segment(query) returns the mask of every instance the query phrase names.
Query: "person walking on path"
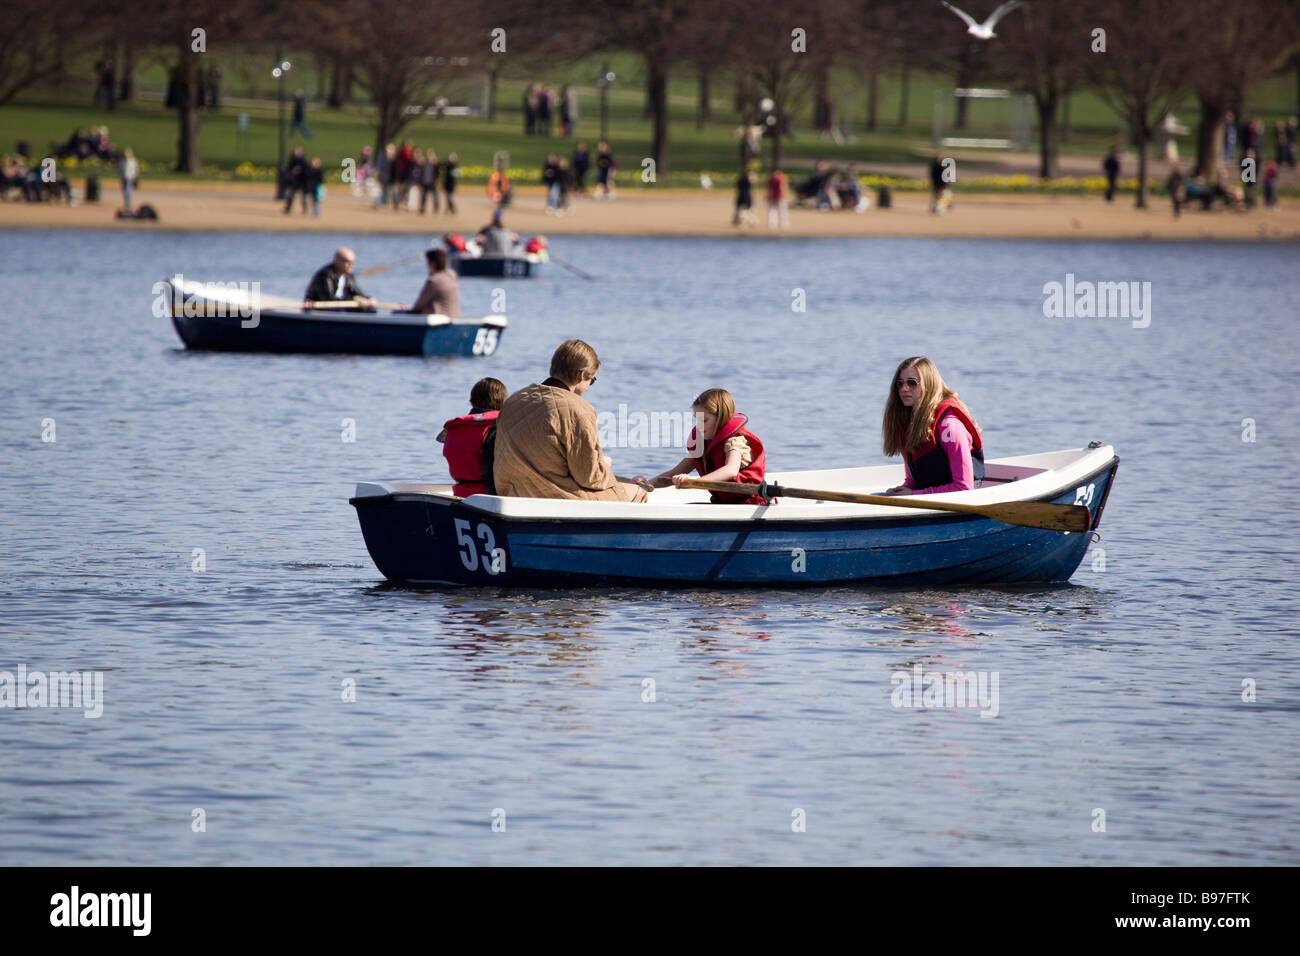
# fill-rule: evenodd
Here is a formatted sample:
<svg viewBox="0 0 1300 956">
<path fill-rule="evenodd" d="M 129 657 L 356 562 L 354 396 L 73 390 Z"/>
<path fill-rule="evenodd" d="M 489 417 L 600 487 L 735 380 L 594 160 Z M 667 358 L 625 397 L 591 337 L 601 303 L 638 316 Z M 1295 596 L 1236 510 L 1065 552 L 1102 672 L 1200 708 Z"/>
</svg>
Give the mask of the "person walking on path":
<svg viewBox="0 0 1300 956">
<path fill-rule="evenodd" d="M 295 195 L 301 192 L 301 201 L 302 211 L 306 214 L 308 198 L 306 188 L 306 181 L 308 164 L 302 145 L 294 146 L 293 152 L 284 172 L 286 185 L 284 214 L 290 213 Z"/>
<path fill-rule="evenodd" d="M 305 122 L 306 99 L 304 90 L 300 89 L 295 92 L 293 104 L 292 122 L 289 133 L 290 138 L 300 130 L 305 139 L 312 139 L 312 134 Z"/>
<path fill-rule="evenodd" d="M 598 146 L 598 154 L 596 159 L 597 173 L 597 189 L 596 198 L 615 199 L 614 180 L 614 175 L 617 165 L 609 145 L 604 141 L 599 141 Z"/>
<path fill-rule="evenodd" d="M 576 87 L 565 83 L 560 92 L 560 103 L 562 134 L 565 138 L 570 138 L 575 135 L 579 114 L 578 94 Z"/>
<path fill-rule="evenodd" d="M 735 209 L 732 222 L 733 226 L 754 225 L 753 200 L 753 190 L 754 176 L 751 170 L 743 168 L 738 176 L 736 187 L 737 191 Z"/>
<path fill-rule="evenodd" d="M 781 230 L 788 230 L 789 226 L 788 213 L 788 181 L 786 176 L 780 169 L 774 168 L 767 179 L 768 229 L 775 229 L 779 226 Z"/>
<path fill-rule="evenodd" d="M 424 213 L 429 197 L 432 196 L 432 213 L 436 215 L 439 211 L 438 180 L 440 165 L 436 152 L 432 149 L 427 149 L 424 160 L 420 168 L 420 214 Z"/>
<path fill-rule="evenodd" d="M 1166 182 L 1166 186 L 1172 205 L 1174 219 L 1179 217 L 1185 196 L 1185 183 L 1183 175 L 1179 166 L 1175 163 L 1171 168 Z"/>
<path fill-rule="evenodd" d="M 590 168 L 591 160 L 586 142 L 579 142 L 574 152 L 571 162 L 574 179 L 575 192 L 580 195 L 586 195 L 585 177 Z"/>
<path fill-rule="evenodd" d="M 324 189 L 324 177 L 322 163 L 319 156 L 314 156 L 304 172 L 304 193 L 303 212 L 306 212 L 306 198 L 310 196 L 312 207 L 312 215 L 318 218 L 320 214 L 320 202 L 323 197 Z"/>
<path fill-rule="evenodd" d="M 458 165 L 458 155 L 452 151 L 442 165 L 442 177 L 446 208 L 446 214 L 456 215 L 453 197 L 457 184 L 457 179 L 461 175 Z"/>
<path fill-rule="evenodd" d="M 1118 156 L 1118 148 L 1112 144 L 1103 162 L 1103 167 L 1107 181 L 1105 199 L 1108 203 L 1113 201 L 1116 190 L 1116 186 L 1120 168 Z"/>
<path fill-rule="evenodd" d="M 138 184 L 139 166 L 132 149 L 126 148 L 118 162 L 118 173 L 123 195 L 125 211 L 128 215 L 132 214 L 132 193 Z"/>
<path fill-rule="evenodd" d="M 538 95 L 537 84 L 531 82 L 525 90 L 523 97 L 524 131 L 525 135 L 530 136 L 535 135 L 537 131 L 537 101 Z"/>
</svg>

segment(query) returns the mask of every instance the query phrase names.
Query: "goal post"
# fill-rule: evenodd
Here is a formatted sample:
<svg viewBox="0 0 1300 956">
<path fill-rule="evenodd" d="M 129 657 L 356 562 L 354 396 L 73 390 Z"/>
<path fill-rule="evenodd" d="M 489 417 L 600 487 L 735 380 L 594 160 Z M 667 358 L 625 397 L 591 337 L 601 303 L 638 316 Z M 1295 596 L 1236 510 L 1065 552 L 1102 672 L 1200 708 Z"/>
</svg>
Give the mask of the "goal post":
<svg viewBox="0 0 1300 956">
<path fill-rule="evenodd" d="M 1032 145 L 1033 111 L 1032 97 L 1028 94 L 993 88 L 954 88 L 950 93 L 954 99 L 1007 101 L 1002 111 L 1006 115 L 997 123 L 1003 127 L 1006 135 L 1001 137 L 979 137 L 945 136 L 944 107 L 949 94 L 942 90 L 935 90 L 932 140 L 935 147 L 959 148 L 1028 150 Z"/>
</svg>

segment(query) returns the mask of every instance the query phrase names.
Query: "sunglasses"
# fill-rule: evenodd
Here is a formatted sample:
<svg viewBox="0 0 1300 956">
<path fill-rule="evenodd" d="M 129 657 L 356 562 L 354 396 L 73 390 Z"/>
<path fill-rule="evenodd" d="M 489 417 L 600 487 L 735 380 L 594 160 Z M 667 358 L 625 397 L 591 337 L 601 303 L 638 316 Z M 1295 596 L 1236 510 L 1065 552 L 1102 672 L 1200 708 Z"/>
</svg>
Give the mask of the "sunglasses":
<svg viewBox="0 0 1300 956">
<path fill-rule="evenodd" d="M 901 387 L 906 386 L 912 388 L 916 388 L 920 384 L 917 380 L 908 378 L 910 379 L 901 379 L 896 382 L 896 386 Z"/>
</svg>

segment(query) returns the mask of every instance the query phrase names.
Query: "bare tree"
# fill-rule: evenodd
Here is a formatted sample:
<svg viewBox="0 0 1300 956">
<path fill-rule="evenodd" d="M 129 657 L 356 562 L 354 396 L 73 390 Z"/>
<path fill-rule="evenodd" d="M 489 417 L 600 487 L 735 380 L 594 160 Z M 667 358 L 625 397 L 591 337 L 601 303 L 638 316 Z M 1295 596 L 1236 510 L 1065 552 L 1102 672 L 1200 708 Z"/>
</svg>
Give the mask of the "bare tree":
<svg viewBox="0 0 1300 956">
<path fill-rule="evenodd" d="M 1029 93 L 1034 98 L 1039 136 L 1039 177 L 1046 180 L 1057 175 L 1059 125 L 1058 111 L 1068 91 L 1082 82 L 1090 57 L 1104 55 L 1092 52 L 1091 18 L 1085 9 L 1072 0 L 1036 0 L 998 24 L 998 39 L 994 40 L 995 67 L 1012 87 Z"/>
<path fill-rule="evenodd" d="M 772 143 L 771 163 L 774 168 L 782 164 L 784 139 L 789 133 L 795 104 L 804 97 L 812 85 L 813 64 L 807 51 L 828 40 L 807 28 L 808 18 L 802 9 L 793 9 L 781 0 L 756 0 L 745 7 L 754 25 L 737 37 L 735 52 L 738 69 L 755 81 L 762 96 L 771 101 L 771 108 L 756 116 L 741 118 L 747 126 L 758 120 L 765 125 L 764 134 Z"/>
<path fill-rule="evenodd" d="M 7 103 L 19 93 L 31 87 L 59 76 L 63 70 L 65 37 L 79 35 L 85 23 L 86 15 L 80 4 L 73 4 L 64 11 L 52 13 L 48 4 L 42 0 L 6 0 L 3 14 L 4 28 L 0 33 L 0 105 Z"/>
<path fill-rule="evenodd" d="M 1105 31 L 1105 52 L 1096 54 L 1087 63 L 1099 94 L 1113 107 L 1127 125 L 1132 140 L 1138 152 L 1138 185 L 1136 207 L 1147 208 L 1147 173 L 1149 145 L 1155 133 L 1176 102 L 1188 89 L 1191 80 L 1188 74 L 1189 61 L 1194 58 L 1189 49 L 1197 34 L 1196 11 L 1183 0 L 1102 0 L 1092 12 L 1098 28 Z"/>
<path fill-rule="evenodd" d="M 1277 28 L 1286 16 L 1285 3 L 1280 0 L 1242 0 L 1226 6 L 1205 0 L 1192 4 L 1211 27 L 1198 35 L 1191 77 L 1198 98 L 1200 115 L 1197 133 L 1197 154 L 1195 174 L 1212 180 L 1217 176 L 1220 165 L 1220 150 L 1227 111 L 1243 104 L 1248 83 L 1271 68 L 1279 67 L 1285 55 L 1288 33 Z M 1292 34 L 1289 42 L 1296 43 Z"/>
</svg>

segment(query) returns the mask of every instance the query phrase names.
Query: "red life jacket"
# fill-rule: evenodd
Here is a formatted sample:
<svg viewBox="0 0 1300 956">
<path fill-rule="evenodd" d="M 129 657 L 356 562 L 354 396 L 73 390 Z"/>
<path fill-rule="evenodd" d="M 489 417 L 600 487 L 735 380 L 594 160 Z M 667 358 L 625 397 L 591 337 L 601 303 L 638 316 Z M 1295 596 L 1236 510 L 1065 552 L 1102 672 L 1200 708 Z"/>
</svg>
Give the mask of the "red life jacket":
<svg viewBox="0 0 1300 956">
<path fill-rule="evenodd" d="M 547 248 L 546 243 L 537 237 L 530 238 L 525 246 L 525 252 L 530 253 L 538 253 Z"/>
<path fill-rule="evenodd" d="M 949 399 L 941 402 L 937 408 L 928 441 L 913 452 L 904 451 L 904 457 L 907 462 L 915 488 L 921 489 L 945 485 L 954 481 L 947 454 L 938 444 L 942 419 L 950 415 L 955 416 L 966 428 L 972 439 L 971 451 L 973 476 L 976 481 L 981 480 L 985 473 L 981 435 L 975 423 L 960 405 Z"/>
<path fill-rule="evenodd" d="M 483 463 L 482 444 L 487 432 L 495 423 L 500 413 L 496 410 L 459 416 L 446 422 L 444 427 L 446 431 L 443 453 L 448 462 L 450 474 L 455 482 L 453 493 L 459 497 L 488 492 L 483 480 L 482 467 Z"/>
<path fill-rule="evenodd" d="M 742 435 L 750 445 L 752 460 L 731 481 L 759 485 L 765 478 L 765 454 L 762 442 L 745 428 L 747 417 L 738 413 L 717 433 L 704 451 L 703 456 L 695 459 L 695 468 L 698 474 L 703 475 L 721 468 L 726 462 L 725 442 L 736 435 Z M 743 495 L 718 492 L 711 492 L 711 500 L 715 503 L 767 504 L 767 500 L 755 494 L 747 497 Z M 696 448 L 696 430 L 692 429 L 687 448 Z"/>
<path fill-rule="evenodd" d="M 449 237 L 448 241 L 451 247 L 457 251 L 464 252 L 466 248 L 466 241 L 463 235 L 459 234 L 454 234 Z"/>
</svg>

